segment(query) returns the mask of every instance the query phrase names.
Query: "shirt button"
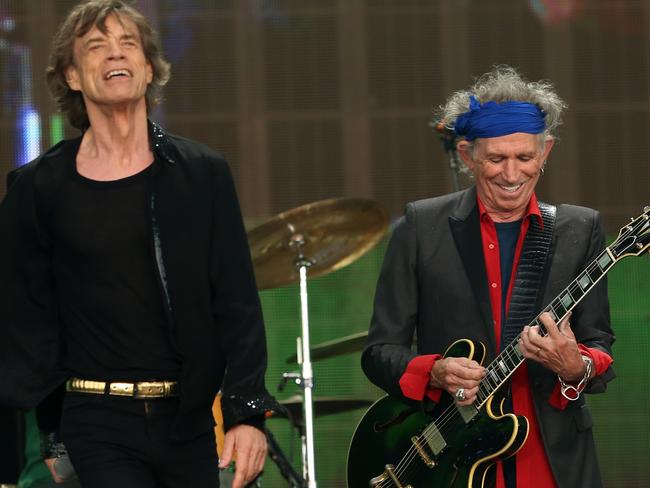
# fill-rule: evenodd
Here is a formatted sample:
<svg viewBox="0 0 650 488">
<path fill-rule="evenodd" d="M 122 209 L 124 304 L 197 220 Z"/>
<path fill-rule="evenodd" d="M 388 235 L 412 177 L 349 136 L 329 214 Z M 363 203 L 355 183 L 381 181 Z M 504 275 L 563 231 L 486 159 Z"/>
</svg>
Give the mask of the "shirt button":
<svg viewBox="0 0 650 488">
<path fill-rule="evenodd" d="M 497 283 L 494 282 L 491 284 L 492 288 L 497 288 L 498 284 L 497 286 Z"/>
<path fill-rule="evenodd" d="M 494 247 L 494 244 L 490 243 L 488 246 L 489 249 L 494 249 L 495 245 Z"/>
</svg>

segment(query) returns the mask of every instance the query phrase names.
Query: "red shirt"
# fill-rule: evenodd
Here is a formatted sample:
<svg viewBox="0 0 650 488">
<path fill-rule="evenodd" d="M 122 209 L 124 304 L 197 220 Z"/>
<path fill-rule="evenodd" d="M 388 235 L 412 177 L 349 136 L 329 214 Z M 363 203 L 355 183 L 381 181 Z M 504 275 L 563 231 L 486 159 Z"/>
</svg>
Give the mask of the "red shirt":
<svg viewBox="0 0 650 488">
<path fill-rule="evenodd" d="M 523 487 L 532 486 L 543 488 L 553 488 L 557 486 L 554 479 L 544 448 L 535 413 L 532 395 L 528 380 L 527 362 L 524 362 L 512 376 L 511 385 L 513 408 L 515 413 L 527 417 L 529 424 L 528 438 L 516 455 L 517 486 Z M 494 328 L 496 344 L 500 344 L 501 330 L 503 319 L 501 315 L 501 280 L 499 250 L 496 228 L 479 197 L 478 199 L 482 242 Z M 434 401 L 439 401 L 442 390 L 429 387 L 429 377 L 436 360 L 443 356 L 436 354 L 416 357 L 409 363 L 405 372 L 399 381 L 402 392 L 406 397 L 421 401 L 425 395 Z M 538 203 L 534 193 L 529 203 L 516 247 L 506 305 L 507 311 L 524 239 L 532 218 L 536 218 L 542 224 Z M 601 351 L 578 344 L 582 353 L 592 358 L 596 375 L 602 374 L 612 362 L 611 356 Z M 560 394 L 559 382 L 548 401 L 557 409 L 564 409 L 569 401 Z M 505 486 L 500 462 L 497 468 L 497 488 L 501 488 Z"/>
</svg>

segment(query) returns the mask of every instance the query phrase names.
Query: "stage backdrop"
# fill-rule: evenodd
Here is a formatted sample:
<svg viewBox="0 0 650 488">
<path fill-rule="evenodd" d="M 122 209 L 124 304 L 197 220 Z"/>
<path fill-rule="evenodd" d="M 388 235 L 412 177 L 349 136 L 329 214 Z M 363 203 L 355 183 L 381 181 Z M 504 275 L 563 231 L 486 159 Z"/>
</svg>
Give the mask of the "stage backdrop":
<svg viewBox="0 0 650 488">
<path fill-rule="evenodd" d="M 452 179 L 439 137 L 430 130 L 431 111 L 452 91 L 469 85 L 473 77 L 502 62 L 516 66 L 531 79 L 551 79 L 569 106 L 560 144 L 555 148 L 538 191 L 543 200 L 592 206 L 602 212 L 610 235 L 650 202 L 649 128 L 650 4 L 640 0 L 569 0 L 561 2 L 546 0 L 143 0 L 138 3 L 161 33 L 166 54 L 172 63 L 172 78 L 166 90 L 166 102 L 152 117 L 169 130 L 199 140 L 223 152 L 231 163 L 247 224 L 251 227 L 295 206 L 332 197 L 372 197 L 397 219 L 407 201 L 452 191 Z M 609 488 L 650 486 L 650 427 L 646 419 L 650 398 L 646 369 L 650 348 L 649 262 L 644 258 L 625 262 L 611 273 L 610 284 L 613 326 L 619 338 L 614 349 L 618 376 L 607 393 L 591 400 L 603 473 Z M 52 34 L 74 0 L 0 0 L 0 177 L 64 137 L 77 136 L 55 111 L 42 79 Z M 353 265 L 308 283 L 313 344 L 367 330 L 374 288 L 385 247 L 384 241 Z M 295 351 L 295 339 L 300 330 L 298 290 L 295 285 L 261 292 L 268 329 L 269 355 L 268 386 L 274 393 L 282 372 L 299 368 L 284 361 Z M 342 487 L 347 447 L 361 410 L 325 415 L 316 401 L 316 468 L 319 487 Z M 315 362 L 315 398 L 374 399 L 380 394 L 361 374 L 358 352 Z M 284 419 L 271 419 L 270 427 L 291 460 L 299 467 L 300 447 L 297 431 Z M 277 469 L 268 461 L 263 486 L 284 486 Z M 291 383 L 277 397 L 284 400 L 299 393 Z"/>
</svg>

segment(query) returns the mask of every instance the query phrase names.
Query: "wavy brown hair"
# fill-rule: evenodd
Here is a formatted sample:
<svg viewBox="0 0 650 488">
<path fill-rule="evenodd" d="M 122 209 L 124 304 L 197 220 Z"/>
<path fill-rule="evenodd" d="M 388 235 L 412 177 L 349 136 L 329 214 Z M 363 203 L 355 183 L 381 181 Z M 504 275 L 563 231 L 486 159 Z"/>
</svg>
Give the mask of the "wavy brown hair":
<svg viewBox="0 0 650 488">
<path fill-rule="evenodd" d="M 170 78 L 170 65 L 164 58 L 158 36 L 144 16 L 126 0 L 89 0 L 81 3 L 72 9 L 55 34 L 46 71 L 46 81 L 59 109 L 67 118 L 71 125 L 83 131 L 89 127 L 89 120 L 81 92 L 70 89 L 66 80 L 66 69 L 74 63 L 73 55 L 75 39 L 84 35 L 96 26 L 102 33 L 107 34 L 106 21 L 108 16 L 113 15 L 122 23 L 124 18 L 132 21 L 138 28 L 140 39 L 145 57 L 152 67 L 153 77 L 147 88 L 145 96 L 148 110 L 162 101 L 162 88 Z"/>
</svg>

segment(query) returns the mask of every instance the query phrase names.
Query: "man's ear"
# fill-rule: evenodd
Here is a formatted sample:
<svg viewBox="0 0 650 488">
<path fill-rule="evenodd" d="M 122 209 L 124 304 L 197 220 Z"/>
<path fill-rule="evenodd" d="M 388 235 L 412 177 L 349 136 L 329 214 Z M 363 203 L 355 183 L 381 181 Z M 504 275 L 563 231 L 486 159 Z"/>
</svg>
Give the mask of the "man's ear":
<svg viewBox="0 0 650 488">
<path fill-rule="evenodd" d="M 150 62 L 147 62 L 146 69 L 146 75 L 147 85 L 151 83 L 153 79 L 153 70 L 152 66 Z"/>
<path fill-rule="evenodd" d="M 548 158 L 550 152 L 554 145 L 555 141 L 555 139 L 551 137 L 550 137 L 546 139 L 544 151 L 541 158 L 540 159 L 545 162 Z"/>
<path fill-rule="evenodd" d="M 474 171 L 475 163 L 472 157 L 472 145 L 466 140 L 462 140 L 457 143 L 456 150 L 457 148 L 458 153 L 466 166 L 473 172 Z"/>
<path fill-rule="evenodd" d="M 80 91 L 81 87 L 80 86 L 80 79 L 79 74 L 74 64 L 70 64 L 65 70 L 65 75 L 66 81 L 70 89 L 74 91 Z"/>
</svg>

